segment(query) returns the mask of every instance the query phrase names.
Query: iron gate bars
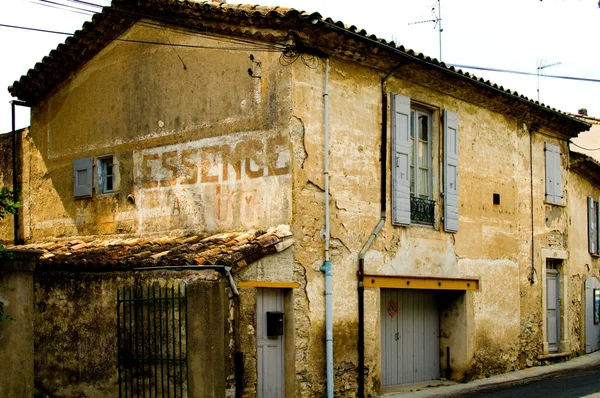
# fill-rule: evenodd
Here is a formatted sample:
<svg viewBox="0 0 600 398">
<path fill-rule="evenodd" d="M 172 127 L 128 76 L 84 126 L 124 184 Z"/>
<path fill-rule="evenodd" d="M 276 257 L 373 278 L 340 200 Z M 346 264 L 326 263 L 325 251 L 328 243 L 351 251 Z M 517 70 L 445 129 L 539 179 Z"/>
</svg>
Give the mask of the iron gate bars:
<svg viewBox="0 0 600 398">
<path fill-rule="evenodd" d="M 119 397 L 183 397 L 187 395 L 187 285 L 170 287 L 152 286 L 143 287 L 139 286 L 117 288 L 117 332 Z"/>
</svg>

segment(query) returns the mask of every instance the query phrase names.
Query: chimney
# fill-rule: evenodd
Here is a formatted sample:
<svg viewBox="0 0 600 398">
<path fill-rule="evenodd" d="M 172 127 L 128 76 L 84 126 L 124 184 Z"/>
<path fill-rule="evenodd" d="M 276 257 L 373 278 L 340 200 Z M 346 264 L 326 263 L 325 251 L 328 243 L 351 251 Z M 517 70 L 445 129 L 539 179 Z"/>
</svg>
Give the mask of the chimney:
<svg viewBox="0 0 600 398">
<path fill-rule="evenodd" d="M 588 113 L 586 108 L 581 108 L 578 110 L 578 114 L 582 116 L 588 116 Z"/>
</svg>

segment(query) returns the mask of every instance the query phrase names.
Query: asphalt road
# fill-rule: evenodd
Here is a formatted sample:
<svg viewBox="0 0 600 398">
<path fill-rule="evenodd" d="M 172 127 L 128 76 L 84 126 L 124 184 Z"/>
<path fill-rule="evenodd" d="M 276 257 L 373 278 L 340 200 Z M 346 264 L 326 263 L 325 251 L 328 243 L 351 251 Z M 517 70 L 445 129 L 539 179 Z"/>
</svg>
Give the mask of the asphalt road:
<svg viewBox="0 0 600 398">
<path fill-rule="evenodd" d="M 595 397 L 600 398 L 600 364 L 590 368 L 576 369 L 571 369 L 558 373 L 545 376 L 541 378 L 524 380 L 514 383 L 509 383 L 487 387 L 467 393 L 452 394 L 451 397 L 456 398 L 481 397 L 492 398 L 538 398 L 545 397 L 560 398 Z"/>
</svg>

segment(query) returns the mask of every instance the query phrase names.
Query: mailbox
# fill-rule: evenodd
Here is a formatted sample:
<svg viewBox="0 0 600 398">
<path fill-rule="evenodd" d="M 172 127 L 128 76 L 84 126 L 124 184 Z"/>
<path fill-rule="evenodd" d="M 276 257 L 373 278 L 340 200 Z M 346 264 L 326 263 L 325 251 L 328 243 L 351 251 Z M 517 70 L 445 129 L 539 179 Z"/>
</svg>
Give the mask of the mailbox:
<svg viewBox="0 0 600 398">
<path fill-rule="evenodd" d="M 283 336 L 283 312 L 266 311 L 267 327 L 267 336 L 271 337 L 278 336 Z"/>
</svg>

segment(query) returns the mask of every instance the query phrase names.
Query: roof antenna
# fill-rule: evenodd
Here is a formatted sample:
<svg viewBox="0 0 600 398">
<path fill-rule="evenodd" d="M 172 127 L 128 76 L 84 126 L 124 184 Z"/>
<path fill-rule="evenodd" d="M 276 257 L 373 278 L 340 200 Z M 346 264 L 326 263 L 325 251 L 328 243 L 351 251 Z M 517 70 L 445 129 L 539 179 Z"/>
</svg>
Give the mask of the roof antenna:
<svg viewBox="0 0 600 398">
<path fill-rule="evenodd" d="M 538 104 L 540 101 L 540 77 L 542 70 L 548 68 L 560 65 L 562 63 L 560 62 L 556 62 L 551 64 L 547 64 L 546 65 L 545 60 L 541 59 L 539 61 L 538 59 L 537 72 L 537 96 Z"/>
<path fill-rule="evenodd" d="M 441 0 L 437 0 L 433 7 L 432 7 L 431 11 L 435 19 L 432 19 L 408 23 L 408 25 L 412 25 L 433 22 L 434 24 L 434 30 L 437 26 L 439 34 L 439 61 L 442 62 L 442 33 L 443 31 L 441 23 Z M 436 12 L 435 5 L 437 5 L 437 15 Z"/>
</svg>

